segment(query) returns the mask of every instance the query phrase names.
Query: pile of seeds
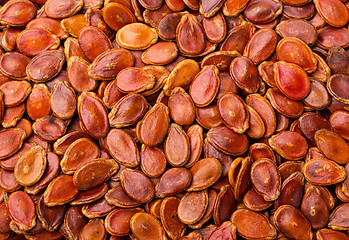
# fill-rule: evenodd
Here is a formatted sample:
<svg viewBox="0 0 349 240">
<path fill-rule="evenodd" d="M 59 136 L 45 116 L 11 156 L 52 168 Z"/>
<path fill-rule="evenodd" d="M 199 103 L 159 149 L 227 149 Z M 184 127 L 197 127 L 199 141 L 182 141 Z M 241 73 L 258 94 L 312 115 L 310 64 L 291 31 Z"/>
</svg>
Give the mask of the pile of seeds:
<svg viewBox="0 0 349 240">
<path fill-rule="evenodd" d="M 28 0 L 0 1 L 1 45 L 0 68 L 0 240 L 10 239 L 53 240 L 63 239 L 84 240 L 162 240 L 166 239 L 195 240 L 231 240 L 244 239 L 349 240 L 349 72 L 349 1 L 331 0 Z"/>
</svg>

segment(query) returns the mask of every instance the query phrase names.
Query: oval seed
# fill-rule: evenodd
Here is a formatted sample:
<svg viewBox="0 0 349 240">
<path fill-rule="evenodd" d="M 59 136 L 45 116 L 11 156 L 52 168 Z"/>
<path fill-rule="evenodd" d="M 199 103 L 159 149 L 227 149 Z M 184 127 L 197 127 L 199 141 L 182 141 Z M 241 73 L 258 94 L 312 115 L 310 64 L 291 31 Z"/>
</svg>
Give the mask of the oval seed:
<svg viewBox="0 0 349 240">
<path fill-rule="evenodd" d="M 41 178 L 45 172 L 47 163 L 45 150 L 40 146 L 35 146 L 23 154 L 18 160 L 14 169 L 14 174 L 17 182 L 23 186 L 29 186 L 34 184 L 38 182 Z"/>
</svg>

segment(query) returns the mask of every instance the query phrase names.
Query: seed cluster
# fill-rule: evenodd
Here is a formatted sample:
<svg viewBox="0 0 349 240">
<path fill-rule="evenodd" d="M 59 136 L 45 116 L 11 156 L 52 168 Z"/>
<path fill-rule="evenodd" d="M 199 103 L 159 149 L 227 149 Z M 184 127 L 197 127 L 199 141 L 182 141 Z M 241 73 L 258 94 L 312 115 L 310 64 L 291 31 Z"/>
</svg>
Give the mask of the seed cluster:
<svg viewBox="0 0 349 240">
<path fill-rule="evenodd" d="M 0 239 L 56 240 L 60 239 L 85 240 L 235 240 L 244 239 L 349 240 L 349 1 L 341 0 L 7 0 L 0 0 L 0 125 Z"/>
</svg>

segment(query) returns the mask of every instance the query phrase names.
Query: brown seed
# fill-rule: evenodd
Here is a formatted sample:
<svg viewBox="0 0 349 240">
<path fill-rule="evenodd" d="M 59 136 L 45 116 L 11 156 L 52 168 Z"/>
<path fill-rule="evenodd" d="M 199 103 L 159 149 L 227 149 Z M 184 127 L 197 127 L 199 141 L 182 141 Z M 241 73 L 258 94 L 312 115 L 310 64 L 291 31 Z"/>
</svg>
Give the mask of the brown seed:
<svg viewBox="0 0 349 240">
<path fill-rule="evenodd" d="M 260 84 L 260 80 L 258 74 L 257 68 L 253 62 L 249 58 L 245 57 L 237 57 L 231 62 L 230 69 L 230 74 L 234 80 L 237 86 L 248 93 L 254 93 L 258 91 Z"/>
<path fill-rule="evenodd" d="M 87 26 L 80 31 L 79 34 L 78 38 L 81 49 L 89 60 L 92 61 L 99 55 L 104 52 L 111 49 L 112 48 L 110 40 L 106 36 L 103 31 L 102 31 L 98 28 L 90 26 Z"/>
<path fill-rule="evenodd" d="M 276 110 L 283 115 L 288 117 L 295 118 L 299 117 L 303 112 L 304 107 L 303 106 L 302 102 L 293 100 L 287 97 L 280 91 L 276 88 L 269 88 L 266 93 L 266 96 L 269 101 L 274 108 Z"/>
<path fill-rule="evenodd" d="M 50 32 L 46 30 L 42 29 L 27 29 L 23 31 L 22 31 L 17 38 L 17 46 L 19 50 L 19 51 L 28 56 L 34 56 L 39 54 L 47 50 L 50 50 L 57 49 L 60 43 L 60 41 L 58 37 Z"/>
<path fill-rule="evenodd" d="M 173 90 L 169 99 L 168 104 L 169 112 L 171 117 L 177 124 L 182 125 L 189 125 L 194 121 L 195 117 L 195 106 L 192 99 L 191 99 L 190 95 L 185 92 L 183 88 L 178 87 Z"/>
<path fill-rule="evenodd" d="M 235 240 L 236 238 L 236 227 L 229 221 L 225 221 L 227 222 L 222 223 L 222 225 L 216 228 L 209 237 L 208 240 L 210 240 L 222 238 L 223 235 L 225 239 L 230 240 Z"/>
<path fill-rule="evenodd" d="M 334 239 L 345 240 L 349 239 L 349 238 L 345 233 L 338 231 L 337 231 L 330 229 L 323 228 L 323 229 L 318 230 L 316 233 L 316 238 L 320 240 L 329 240 Z"/>
<path fill-rule="evenodd" d="M 105 219 L 105 227 L 108 232 L 109 233 L 115 236 L 123 236 L 129 234 L 131 230 L 130 227 L 130 221 L 133 215 L 139 212 L 144 212 L 139 208 L 134 208 L 132 209 L 116 209 L 110 212 Z"/>
<path fill-rule="evenodd" d="M 324 82 L 330 77 L 331 73 L 331 69 L 329 66 L 331 62 L 330 60 L 327 60 L 328 63 L 319 55 L 315 53 L 314 54 L 314 55 L 318 62 L 316 71 L 313 72 L 310 76 L 310 77 L 314 78 L 319 81 Z M 327 91 L 324 95 L 328 95 Z M 326 97 L 325 100 L 327 100 Z"/>
<path fill-rule="evenodd" d="M 145 145 L 142 145 L 141 154 L 140 152 L 141 164 L 140 163 L 142 171 L 148 176 L 151 177 L 158 177 L 163 174 L 163 173 L 166 169 L 167 162 L 166 157 L 164 153 L 160 148 L 154 147 L 149 147 Z"/>
<path fill-rule="evenodd" d="M 234 50 L 241 54 L 243 54 L 244 49 L 246 45 L 249 40 L 253 35 L 255 31 L 255 28 L 253 24 L 245 21 L 239 25 L 232 28 L 228 33 L 226 38 L 222 44 L 220 48 L 221 51 L 234 51 Z"/>
<path fill-rule="evenodd" d="M 198 222 L 203 216 L 204 215 L 207 208 L 208 202 L 208 194 L 206 190 L 202 190 L 204 191 L 192 192 L 186 193 L 182 198 L 179 204 L 178 209 L 178 217 L 180 221 L 186 224 L 194 224 Z"/>
<path fill-rule="evenodd" d="M 87 57 L 86 57 L 81 48 L 79 44 L 78 39 L 71 37 L 69 37 L 65 40 L 64 45 L 64 51 L 67 61 L 70 57 L 75 56 L 77 56 L 83 58 L 83 59 L 88 61 Z"/>
<path fill-rule="evenodd" d="M 169 112 L 167 106 L 161 103 L 158 103 L 153 106 L 153 108 L 148 111 L 142 120 L 138 122 L 137 127 L 137 135 L 140 141 L 145 144 L 149 146 L 155 146 L 161 143 L 164 139 L 167 133 L 170 123 Z"/>
<path fill-rule="evenodd" d="M 216 1 L 208 2 L 200 2 L 200 7 L 199 11 L 204 17 L 209 18 L 213 16 L 222 6 L 224 2 L 225 1 L 219 0 L 214 0 Z"/>
<path fill-rule="evenodd" d="M 96 159 L 87 163 L 77 170 L 74 174 L 73 178 L 74 184 L 78 190 L 90 190 L 105 182 L 114 174 L 119 170 L 119 166 L 114 159 Z"/>
<path fill-rule="evenodd" d="M 6 108 L 5 109 L 2 121 L 2 126 L 5 128 L 15 127 L 16 125 L 20 120 L 23 116 L 25 111 L 25 105 L 26 104 L 22 103 L 21 104 L 14 107 L 10 107 Z"/>
<path fill-rule="evenodd" d="M 103 11 L 97 8 L 89 6 L 86 10 L 85 15 L 85 17 L 86 25 L 93 26 L 94 26 L 101 29 L 107 36 L 110 40 L 111 39 L 113 38 L 115 33 L 108 25 L 105 21 L 105 19 L 103 16 Z M 100 2 L 100 7 L 98 8 L 102 7 L 103 3 L 101 0 L 96 0 Z M 95 0 L 90 0 L 93 1 L 97 1 Z"/>
<path fill-rule="evenodd" d="M 169 197 L 164 199 L 161 203 L 160 212 L 160 216 L 161 222 L 164 228 L 164 229 L 171 239 L 178 239 L 184 235 L 186 229 L 186 225 L 180 221 L 178 214 L 179 206 L 181 202 L 182 201 L 175 197 Z"/>
<path fill-rule="evenodd" d="M 79 236 L 84 226 L 88 223 L 88 219 L 82 214 L 82 210 L 81 206 L 74 206 L 67 209 L 67 210 L 65 215 L 63 224 L 68 236 L 68 238 L 74 239 L 78 239 Z"/>
<path fill-rule="evenodd" d="M 253 186 L 257 193 L 258 193 L 267 201 L 273 201 L 277 199 L 280 195 L 281 181 L 281 177 L 276 165 L 272 160 L 265 158 L 253 163 L 251 167 L 251 181 Z"/>
<path fill-rule="evenodd" d="M 7 233 L 11 231 L 9 224 L 10 224 L 11 220 L 7 207 L 4 201 L 0 205 L 1 220 L 0 223 L 0 232 L 3 233 Z"/>
<path fill-rule="evenodd" d="M 0 89 L 3 94 L 3 99 L 5 107 L 11 107 L 16 106 L 22 103 L 27 97 L 30 94 L 31 90 L 31 85 L 26 81 L 8 81 L 0 86 Z"/>
<path fill-rule="evenodd" d="M 42 17 L 40 18 L 36 18 L 30 21 L 26 26 L 27 29 L 37 29 L 35 28 L 43 29 L 47 30 L 54 34 L 62 40 L 62 39 L 66 39 L 68 36 L 69 35 L 65 32 L 64 32 L 59 20 L 58 22 L 58 20 L 47 17 Z"/>
<path fill-rule="evenodd" d="M 303 136 L 296 132 L 288 131 L 283 131 L 273 136 L 272 135 L 269 139 L 269 144 L 273 149 L 275 151 L 283 157 L 289 160 L 298 160 L 302 158 L 306 155 L 308 148 L 308 146 L 306 140 Z"/>
<path fill-rule="evenodd" d="M 112 49 L 102 53 L 95 58 L 90 66 L 89 65 L 88 72 L 89 76 L 95 79 L 100 80 L 110 80 L 116 77 L 119 72 L 124 68 L 133 66 L 134 62 L 134 58 L 132 54 L 128 50 L 122 49 Z M 105 68 L 105 64 L 109 66 L 108 68 Z"/>
<path fill-rule="evenodd" d="M 49 231 L 53 231 L 57 229 L 62 222 L 63 222 L 66 209 L 66 205 L 59 206 L 49 207 L 45 205 L 44 201 L 44 197 L 40 197 L 40 198 L 36 204 L 36 209 L 39 221 L 40 220 L 41 221 L 44 228 L 45 229 Z"/>
<path fill-rule="evenodd" d="M 331 130 L 331 126 L 330 124 L 325 118 L 318 114 L 313 112 L 308 112 L 310 113 L 304 113 L 299 119 L 299 127 L 301 131 L 300 133 L 303 133 L 305 137 L 309 139 L 313 144 L 317 144 L 314 137 L 317 130 L 324 129 Z"/>
<path fill-rule="evenodd" d="M 236 227 L 238 234 L 246 238 L 252 238 L 275 239 L 277 235 L 277 232 L 275 228 L 264 215 L 245 209 L 238 209 L 233 213 L 231 217 L 231 221 Z"/>
<path fill-rule="evenodd" d="M 26 136 L 26 134 L 24 130 L 20 128 L 10 128 L 12 129 L 7 129 L 0 132 L 0 160 L 5 159 L 15 154 L 21 147 Z"/>
<path fill-rule="evenodd" d="M 132 23 L 123 27 L 117 32 L 116 36 L 116 40 L 119 45 L 124 48 L 132 50 L 142 50 L 146 49 L 152 45 L 153 44 L 157 42 L 158 36 L 155 29 L 151 28 L 148 26 L 142 23 Z M 143 37 L 138 37 L 140 35 Z"/>
<path fill-rule="evenodd" d="M 188 162 L 185 165 L 185 167 L 192 167 L 199 159 L 200 158 L 203 146 L 203 130 L 200 126 L 196 124 L 197 125 L 192 125 L 187 131 L 188 139 L 189 137 L 190 147 L 190 154 Z"/>
<path fill-rule="evenodd" d="M 98 95 L 103 98 L 102 99 L 107 108 L 111 109 L 112 108 L 114 107 L 119 100 L 125 96 L 125 94 L 119 91 L 118 87 L 117 89 L 116 81 L 114 80 L 112 81 L 103 81 L 98 90 Z"/>
<path fill-rule="evenodd" d="M 172 12 L 171 10 L 171 12 L 161 18 L 158 23 L 156 27 L 157 27 L 157 31 L 160 38 L 166 41 L 176 40 L 176 29 L 181 19 L 181 17 L 185 14 L 182 12 Z"/>
<path fill-rule="evenodd" d="M 166 5 L 168 5 L 168 7 L 173 11 L 177 11 L 175 12 L 183 10 L 185 7 L 184 1 L 182 0 L 165 0 Z"/>
<path fill-rule="evenodd" d="M 69 82 L 74 89 L 75 91 L 79 92 L 88 91 L 92 91 L 96 88 L 97 84 L 97 82 L 92 78 L 88 75 L 88 62 L 82 58 L 78 56 L 73 56 L 68 59 L 67 68 L 67 73 Z"/>
<path fill-rule="evenodd" d="M 177 58 L 178 54 L 178 50 L 176 44 L 172 42 L 159 42 L 150 47 L 145 51 L 142 53 L 141 60 L 146 64 L 161 65 L 165 65 L 173 61 Z"/>
<path fill-rule="evenodd" d="M 349 114 L 346 112 L 348 111 L 340 110 L 339 111 L 335 111 L 331 116 L 329 120 L 330 123 L 334 131 L 340 135 L 342 137 L 347 140 L 349 139 L 349 134 L 347 126 L 348 126 L 347 123 L 349 120 Z"/>
<path fill-rule="evenodd" d="M 330 94 L 327 92 L 326 87 L 323 83 L 317 80 L 310 79 L 310 91 L 308 95 L 303 99 L 303 103 L 312 108 L 317 110 L 321 110 L 328 106 L 330 102 Z"/>
<path fill-rule="evenodd" d="M 314 135 L 317 146 L 319 149 L 327 158 L 336 162 L 339 164 L 343 165 L 349 162 L 348 153 L 349 149 L 349 145 L 347 143 L 341 136 L 334 132 L 325 129 L 321 129 L 317 131 L 316 131 L 315 135 Z"/>
<path fill-rule="evenodd" d="M 152 75 L 148 74 L 145 70 L 138 68 L 133 67 L 129 67 L 124 69 L 119 72 L 116 78 L 116 84 L 119 90 L 124 93 L 138 93 L 152 88 L 155 84 L 156 78 Z"/>
<path fill-rule="evenodd" d="M 89 135 L 85 133 L 77 131 L 73 131 L 69 133 L 68 133 L 56 141 L 53 146 L 54 148 L 54 152 L 60 155 L 63 155 L 70 145 L 71 144 L 77 140 L 81 138 L 89 138 Z"/>
<path fill-rule="evenodd" d="M 78 169 L 87 163 L 93 161 L 94 159 L 99 157 L 100 153 L 100 151 L 96 144 L 89 139 L 88 138 L 84 138 L 82 137 L 71 143 L 65 152 L 60 164 L 62 171 L 67 174 L 71 174 L 73 173 Z"/>
<path fill-rule="evenodd" d="M 318 185 L 323 186 L 335 184 L 341 182 L 345 179 L 347 174 L 346 173 L 345 169 L 341 166 L 337 164 L 337 163 L 327 159 L 317 158 L 318 159 L 313 159 L 305 163 L 305 164 L 303 168 L 303 173 L 306 179 L 306 180 L 315 185 Z"/>
<path fill-rule="evenodd" d="M 348 216 L 348 210 L 349 204 L 347 203 L 345 203 L 340 205 L 335 209 L 334 209 L 330 216 L 328 224 L 328 226 L 334 230 L 347 230 L 349 229 L 348 220 L 347 222 Z"/>
<path fill-rule="evenodd" d="M 209 188 L 208 191 L 208 203 L 206 211 L 204 215 L 196 224 L 190 225 L 189 226 L 190 228 L 195 229 L 199 229 L 210 219 L 213 214 L 214 209 L 216 200 L 217 198 L 217 194 L 215 190 Z"/>
<path fill-rule="evenodd" d="M 315 0 L 314 3 L 317 11 L 326 22 L 330 25 L 336 27 L 342 27 L 346 25 L 348 23 L 349 19 L 349 14 L 348 10 L 342 2 L 338 0 L 330 1 L 329 0 L 323 1 Z M 331 11 L 328 10 L 331 9 Z"/>
<path fill-rule="evenodd" d="M 242 0 L 235 2 L 237 1 L 231 0 L 227 0 L 224 4 L 222 10 L 224 15 L 227 16 L 236 16 L 244 10 L 249 2 L 248 0 Z"/>
<path fill-rule="evenodd" d="M 107 149 L 108 147 L 110 153 L 115 160 L 121 164 L 122 164 L 128 167 L 134 167 L 138 166 L 140 161 L 139 152 L 138 150 L 135 142 L 129 134 L 123 130 L 119 129 L 112 129 L 108 134 L 106 139 Z"/>
<path fill-rule="evenodd" d="M 239 89 L 232 78 L 228 72 L 220 72 L 219 74 L 220 84 L 218 92 L 215 100 L 217 100 L 223 95 L 227 93 L 230 93 L 237 94 L 237 93 Z"/>
<path fill-rule="evenodd" d="M 267 59 L 272 55 L 275 50 L 277 42 L 277 36 L 274 30 L 267 28 L 263 28 L 265 29 L 258 30 L 252 37 L 247 44 L 244 51 L 244 56 L 245 56 L 249 58 L 256 64 L 258 64 Z"/>
<path fill-rule="evenodd" d="M 317 39 L 317 35 L 315 27 L 307 21 L 306 21 L 302 19 L 290 19 L 281 22 L 277 25 L 276 29 L 275 29 L 278 34 L 283 37 L 295 37 L 303 41 L 307 44 L 309 45 L 313 45 Z"/>
<path fill-rule="evenodd" d="M 189 92 L 191 97 L 192 97 L 193 101 L 197 107 L 205 107 L 209 105 L 215 98 L 219 88 L 219 85 L 218 68 L 212 65 L 208 66 L 205 66 L 196 76 L 191 83 Z M 205 86 L 205 88 L 202 87 Z"/>
<path fill-rule="evenodd" d="M 220 161 L 220 162 L 222 165 L 222 177 L 225 176 L 227 176 L 229 169 L 230 166 L 233 160 L 232 156 L 228 155 L 217 149 L 209 142 L 207 138 L 205 138 L 203 147 L 204 153 L 204 157 L 207 158 L 215 158 Z M 193 162 L 192 166 L 194 164 Z"/>
<path fill-rule="evenodd" d="M 110 2 L 112 3 L 105 4 L 104 8 L 102 9 L 103 13 L 103 18 L 106 23 L 112 30 L 117 31 L 124 26 L 128 24 L 136 22 L 136 19 L 133 13 L 125 6 L 119 3 Z"/>
<path fill-rule="evenodd" d="M 253 23 L 266 23 L 270 22 L 278 17 L 282 12 L 282 3 L 278 1 L 274 0 L 252 0 L 247 6 L 244 11 L 244 17 L 246 18 Z"/>
<path fill-rule="evenodd" d="M 156 81 L 152 89 L 147 90 L 143 92 L 142 93 L 143 96 L 148 96 L 153 95 L 153 94 L 158 92 L 162 89 L 165 84 L 170 73 L 166 68 L 162 66 L 148 65 L 141 68 L 147 72 L 147 73 L 152 75 L 154 76 Z"/>
<path fill-rule="evenodd" d="M 310 73 L 316 70 L 317 66 L 317 61 L 312 51 L 308 45 L 306 43 L 299 39 L 294 37 L 284 37 L 278 44 L 276 50 L 278 60 L 296 64 L 301 67 L 307 72 Z M 297 57 L 294 55 L 297 54 Z"/>
<path fill-rule="evenodd" d="M 47 165 L 46 154 L 45 150 L 40 146 L 35 146 L 28 151 L 22 154 L 22 155 L 18 160 L 14 169 L 14 173 L 16 180 L 20 185 L 24 186 L 28 186 L 32 185 L 36 183 L 40 180 L 44 173 Z"/>
<path fill-rule="evenodd" d="M 118 182 L 116 186 L 115 186 L 106 193 L 105 198 L 108 203 L 116 206 L 122 208 L 131 208 L 136 207 L 142 204 L 143 203 L 134 200 L 127 195 L 123 189 L 120 183 Z"/>
<path fill-rule="evenodd" d="M 189 139 L 187 135 L 183 129 L 178 125 L 174 123 L 170 125 L 170 126 L 167 137 L 164 143 L 164 151 L 166 155 L 167 159 L 168 162 L 173 166 L 177 167 L 182 166 L 188 162 L 190 154 L 190 144 Z M 179 152 L 178 149 L 182 149 Z"/>
<path fill-rule="evenodd" d="M 317 44 L 323 48 L 325 49 L 329 49 L 334 45 L 336 45 L 345 48 L 349 45 L 349 30 L 346 28 L 338 28 L 332 27 L 327 25 L 319 30 L 318 33 Z"/>
<path fill-rule="evenodd" d="M 188 89 L 194 78 L 199 72 L 200 70 L 199 64 L 195 61 L 191 59 L 185 59 L 177 64 L 175 68 L 173 69 L 168 77 L 164 87 L 163 89 L 164 93 L 168 96 L 171 95 L 172 90 L 177 87 L 181 87 L 185 90 Z"/>
<path fill-rule="evenodd" d="M 248 148 L 248 140 L 246 136 L 247 135 L 241 134 L 235 133 L 235 132 L 224 126 L 214 128 L 210 129 L 207 135 L 209 142 L 213 145 L 218 149 L 225 153 L 233 156 L 242 154 L 246 152 Z"/>
<path fill-rule="evenodd" d="M 250 137 L 256 139 L 261 138 L 265 133 L 265 125 L 263 120 L 256 110 L 249 106 L 248 105 L 249 119 L 249 127 L 246 131 L 246 134 Z"/>
<path fill-rule="evenodd" d="M 109 186 L 107 183 L 104 183 L 100 185 L 99 186 L 87 191 L 83 191 L 71 202 L 69 203 L 72 205 L 78 205 L 87 204 L 95 201 L 101 198 L 107 193 Z"/>
<path fill-rule="evenodd" d="M 343 103 L 349 103 L 349 96 L 348 96 L 346 91 L 344 90 L 348 87 L 349 79 L 347 76 L 348 75 L 340 74 L 335 74 L 330 77 L 327 82 L 327 89 L 331 96 L 337 100 Z"/>
<path fill-rule="evenodd" d="M 0 186 L 3 191 L 12 192 L 13 192 L 19 189 L 20 187 L 15 178 L 13 171 L 9 171 L 4 169 L 0 169 Z"/>
<path fill-rule="evenodd" d="M 165 197 L 177 194 L 187 189 L 190 185 L 192 181 L 192 175 L 190 171 L 185 168 L 170 168 L 161 176 L 159 182 L 156 186 L 155 189 L 156 193 L 156 197 L 162 198 Z"/>
<path fill-rule="evenodd" d="M 190 172 L 193 176 L 191 184 L 188 190 L 189 191 L 199 191 L 207 188 L 213 185 L 220 177 L 222 173 L 222 166 L 220 162 L 216 159 L 214 158 L 204 158 L 196 163 L 193 167 L 190 168 Z"/>
<path fill-rule="evenodd" d="M 13 0 L 11 1 L 7 1 L 2 7 L 0 13 L 0 22 L 5 25 L 16 26 L 22 26 L 26 25 L 29 21 L 35 17 L 36 15 L 37 10 L 35 5 L 31 2 L 26 0 L 22 0 L 18 1 Z"/>
<path fill-rule="evenodd" d="M 27 66 L 26 70 L 28 75 L 29 79 L 35 82 L 45 82 L 55 77 L 61 70 L 63 66 L 65 60 L 63 51 L 59 50 L 49 50 L 51 51 L 46 51 L 34 57 Z"/>
<path fill-rule="evenodd" d="M 287 236 L 293 238 L 305 240 L 311 240 L 312 238 L 311 226 L 309 222 L 299 210 L 294 207 L 290 205 L 283 205 L 277 209 L 274 215 L 274 219 L 276 227 L 283 233 Z"/>
<path fill-rule="evenodd" d="M 146 100 L 143 96 L 136 94 L 130 94 L 120 99 L 112 109 L 108 116 L 110 125 L 118 128 L 127 126 L 132 125 L 138 122 L 144 115 L 148 109 L 148 104 Z"/>
<path fill-rule="evenodd" d="M 73 182 L 73 177 L 68 175 L 59 175 L 59 176 L 55 178 L 50 182 L 45 191 L 43 195 L 44 197 L 45 204 L 50 207 L 52 206 L 63 205 L 71 201 L 78 196 L 79 192 L 79 191 L 75 186 Z"/>
<path fill-rule="evenodd" d="M 313 229 L 319 229 L 325 227 L 328 221 L 329 211 L 329 210 L 326 203 L 322 197 L 321 196 L 320 192 L 316 187 L 309 184 L 310 185 L 306 185 L 306 187 L 301 206 L 301 211 L 304 215 L 309 221 Z"/>
<path fill-rule="evenodd" d="M 158 220 L 153 216 L 151 214 L 145 213 L 139 212 L 141 213 L 137 213 L 131 218 L 130 223 L 130 227 L 132 232 L 138 239 L 143 240 L 148 240 L 157 239 L 162 240 L 166 239 L 165 231 L 164 230 L 159 220 Z"/>
<path fill-rule="evenodd" d="M 192 55 L 200 54 L 204 50 L 206 42 L 205 35 L 202 25 L 200 24 L 195 16 L 191 14 L 186 14 L 182 16 L 182 17 L 177 27 L 176 32 L 176 39 L 178 47 L 181 53 Z"/>
<path fill-rule="evenodd" d="M 268 202 L 264 200 L 262 196 L 257 193 L 252 187 L 245 195 L 243 199 L 243 202 L 248 209 L 252 211 L 262 211 L 268 208 L 272 205 L 272 202 Z"/>
<path fill-rule="evenodd" d="M 41 137 L 43 139 L 47 141 L 52 141 L 56 140 L 62 136 L 65 132 L 66 130 L 66 126 L 63 120 L 60 119 L 50 115 L 37 119 L 36 120 L 33 125 L 33 129 L 34 133 Z"/>
<path fill-rule="evenodd" d="M 57 1 L 51 0 L 47 0 L 44 7 L 45 8 L 45 12 L 49 17 L 54 18 L 65 18 L 73 15 L 79 11 L 82 7 L 83 5 L 83 1 L 81 0 L 71 0 L 67 1 L 61 0 Z"/>
<path fill-rule="evenodd" d="M 36 218 L 35 205 L 34 203 L 28 194 L 22 191 L 18 191 L 13 193 L 8 196 L 7 205 L 9 213 L 11 217 L 11 218 L 18 227 L 19 229 L 24 231 L 28 230 L 32 228 L 36 225 Z"/>
<path fill-rule="evenodd" d="M 102 101 L 94 93 L 90 92 L 82 92 L 78 99 L 78 113 L 80 118 L 82 122 L 83 127 L 89 135 L 93 137 L 98 139 L 104 137 L 109 132 L 109 127 L 107 113 L 106 109 Z"/>
<path fill-rule="evenodd" d="M 298 208 L 301 202 L 303 194 L 304 184 L 304 177 L 302 173 L 297 171 L 295 171 L 283 181 L 281 188 L 281 192 L 279 197 L 274 203 L 275 209 L 278 209 L 280 206 L 285 205 L 291 205 L 297 208 Z"/>
<path fill-rule="evenodd" d="M 310 1 L 308 0 L 282 0 L 283 3 L 288 5 L 295 6 L 301 6 L 308 3 Z"/>
<path fill-rule="evenodd" d="M 26 56 L 23 54 L 16 52 L 9 52 L 2 55 L 1 54 L 0 61 L 0 69 L 1 73 L 8 77 L 18 79 L 23 79 L 27 76 L 26 72 L 26 68 L 30 61 L 30 58 Z"/>
<path fill-rule="evenodd" d="M 257 161 L 263 158 L 267 158 L 271 160 L 276 163 L 277 161 L 275 154 L 270 146 L 265 143 L 261 143 L 261 142 L 259 143 L 255 143 L 250 146 L 249 149 L 248 155 L 250 156 L 253 161 Z"/>
<path fill-rule="evenodd" d="M 70 87 L 68 83 L 64 81 L 58 81 L 54 86 L 51 92 L 50 102 L 53 113 L 61 119 L 69 119 L 73 117 L 76 112 L 76 105 L 77 103 L 75 94 L 74 90 Z"/>
<path fill-rule="evenodd" d="M 80 239 L 83 240 L 89 240 L 91 239 L 102 240 L 106 238 L 107 234 L 106 230 L 104 226 L 104 222 L 101 220 L 95 219 L 97 220 L 92 220 L 84 226 L 80 234 Z"/>
<path fill-rule="evenodd" d="M 238 95 L 230 93 L 227 93 L 220 97 L 217 103 L 219 110 L 221 116 L 226 126 L 228 127 L 237 133 L 242 133 L 246 131 L 249 127 L 249 114 L 247 106 L 245 103 Z"/>
<path fill-rule="evenodd" d="M 221 187 L 213 207 L 213 217 L 214 223 L 218 226 L 222 224 L 230 218 L 232 214 L 236 209 L 236 204 L 232 190 L 230 186 L 228 185 L 224 185 L 226 186 Z"/>
<path fill-rule="evenodd" d="M 196 121 L 203 127 L 207 129 L 217 127 L 223 124 L 223 121 L 219 113 L 219 110 L 217 104 L 212 104 L 208 106 L 203 108 L 196 108 Z"/>
<path fill-rule="evenodd" d="M 78 38 L 79 34 L 80 31 L 86 26 L 87 26 L 86 18 L 85 14 L 78 14 L 70 17 L 65 18 L 61 20 L 61 25 L 64 31 L 74 37 Z"/>
<path fill-rule="evenodd" d="M 153 185 L 149 178 L 145 176 L 142 172 L 138 170 L 131 169 L 125 168 L 127 169 L 122 170 L 120 174 L 120 181 L 125 192 L 133 199 L 139 202 L 144 203 L 151 201 L 153 199 L 155 190 Z"/>
<path fill-rule="evenodd" d="M 225 19 L 222 13 L 217 13 L 217 14 L 210 18 L 203 18 L 202 23 L 206 36 L 209 41 L 213 43 L 218 43 L 222 42 L 225 38 L 227 33 L 227 29 Z"/>
<path fill-rule="evenodd" d="M 45 189 L 48 184 L 56 177 L 59 172 L 60 168 L 59 167 L 59 163 L 60 159 L 59 158 L 55 153 L 51 152 L 47 152 L 46 158 L 47 160 L 47 164 L 46 169 L 43 175 L 39 181 L 35 184 L 31 186 L 27 187 L 25 187 L 25 191 L 29 194 L 36 194 L 42 190 Z"/>
<path fill-rule="evenodd" d="M 296 64 L 279 61 L 274 64 L 274 76 L 276 84 L 279 90 L 285 95 L 290 98 L 294 100 L 301 100 L 305 98 L 309 94 L 310 90 L 310 81 L 308 76 L 304 70 Z"/>
</svg>

